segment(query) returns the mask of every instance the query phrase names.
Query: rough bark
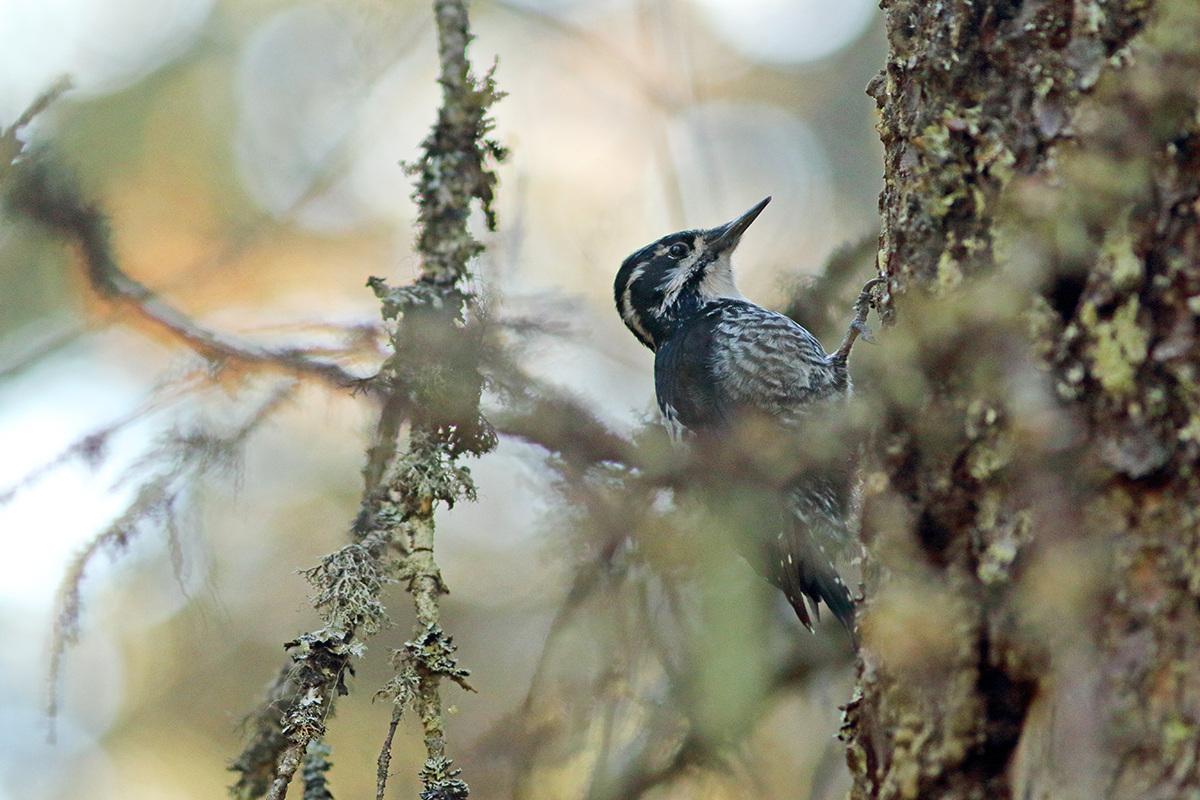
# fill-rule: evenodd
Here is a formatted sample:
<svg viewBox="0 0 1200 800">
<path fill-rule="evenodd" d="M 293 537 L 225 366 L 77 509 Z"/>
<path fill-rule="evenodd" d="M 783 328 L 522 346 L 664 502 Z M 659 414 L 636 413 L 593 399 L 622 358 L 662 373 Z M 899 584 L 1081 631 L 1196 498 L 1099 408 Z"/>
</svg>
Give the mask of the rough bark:
<svg viewBox="0 0 1200 800">
<path fill-rule="evenodd" d="M 856 797 L 1185 797 L 1200 793 L 1200 599 L 1198 515 L 1197 313 L 1200 309 L 1200 126 L 1200 6 L 1191 1 L 1047 2 L 886 2 L 890 53 L 887 67 L 869 89 L 879 102 L 886 155 L 879 264 L 892 289 L 891 327 L 874 372 L 880 425 L 866 476 L 867 606 L 858 690 L 844 728 Z"/>
</svg>

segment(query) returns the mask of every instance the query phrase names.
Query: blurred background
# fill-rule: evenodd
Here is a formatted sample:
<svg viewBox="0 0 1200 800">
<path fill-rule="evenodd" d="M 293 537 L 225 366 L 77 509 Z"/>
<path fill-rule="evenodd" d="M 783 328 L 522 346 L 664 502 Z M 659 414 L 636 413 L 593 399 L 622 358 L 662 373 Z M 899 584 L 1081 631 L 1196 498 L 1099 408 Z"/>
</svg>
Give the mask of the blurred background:
<svg viewBox="0 0 1200 800">
<path fill-rule="evenodd" d="M 375 414 L 370 402 L 316 383 L 291 386 L 280 375 L 214 376 L 199 358 L 91 294 L 70 248 L 11 213 L 0 228 L 0 617 L 9 644 L 0 655 L 0 799 L 220 797 L 236 777 L 224 769 L 241 748 L 240 718 L 253 709 L 283 660 L 282 642 L 318 625 L 300 571 L 341 545 L 358 507 L 363 453 Z M 110 219 L 115 249 L 125 271 L 207 327 L 262 343 L 325 349 L 364 377 L 379 364 L 378 303 L 364 284 L 373 275 L 401 285 L 415 277 L 412 187 L 398 162 L 415 161 L 440 99 L 432 11 L 425 2 L 234 0 L 7 0 L 0 15 L 0 127 L 6 128 L 62 74 L 75 86 L 21 134 L 71 170 Z M 770 194 L 775 199 L 746 236 L 737 257 L 740 288 L 757 303 L 783 308 L 840 246 L 875 236 L 881 153 L 865 86 L 884 61 L 881 17 L 870 0 L 480 0 L 471 6 L 476 72 L 497 64 L 496 137 L 513 155 L 498 168 L 498 232 L 486 233 L 477 289 L 497 315 L 545 320 L 553 331 L 525 343 L 525 368 L 580 399 L 624 435 L 649 420 L 653 407 L 652 356 L 623 327 L 612 306 L 612 277 L 626 254 L 675 229 L 720 225 Z M 504 438 L 496 452 L 472 464 L 481 500 L 440 515 L 438 558 L 452 592 L 444 601 L 445 619 L 478 695 L 449 688 L 451 753 L 477 797 L 583 797 L 595 790 L 599 760 L 576 746 L 555 754 L 513 732 L 562 715 L 573 673 L 606 663 L 603 639 L 572 649 L 550 634 L 586 549 L 569 498 L 539 447 Z M 738 769 L 688 775 L 656 791 L 706 797 L 827 797 L 844 792 L 841 747 L 832 739 L 852 684 L 847 647 L 838 632 L 812 638 L 740 562 L 732 578 L 770 605 L 769 638 L 784 664 L 828 663 L 773 682 L 740 740 Z M 170 515 L 131 527 L 128 549 L 90 562 L 83 585 L 82 635 L 63 663 L 56 745 L 47 744 L 47 678 L 55 592 L 75 554 L 130 507 L 172 437 L 196 428 L 234 430 L 281 390 L 288 392 L 227 466 L 186 477 Z M 389 602 L 395 625 L 373 641 L 330 728 L 335 796 L 368 796 L 390 709 L 370 699 L 391 674 L 385 657 L 410 631 L 409 599 L 395 586 Z M 417 723 L 405 721 L 396 742 L 390 796 L 414 795 L 423 751 Z M 655 672 L 641 670 L 615 692 L 638 701 L 630 719 L 654 705 Z M 642 737 L 641 754 L 673 736 L 668 727 Z M 601 592 L 596 615 L 620 601 Z"/>
</svg>

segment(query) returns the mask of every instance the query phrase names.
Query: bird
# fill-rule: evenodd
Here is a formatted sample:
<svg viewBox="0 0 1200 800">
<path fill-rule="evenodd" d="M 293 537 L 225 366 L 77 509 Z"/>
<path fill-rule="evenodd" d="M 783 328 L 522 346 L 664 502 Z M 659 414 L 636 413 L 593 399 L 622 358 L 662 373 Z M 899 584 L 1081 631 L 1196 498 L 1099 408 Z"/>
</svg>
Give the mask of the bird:
<svg viewBox="0 0 1200 800">
<path fill-rule="evenodd" d="M 744 233 L 772 200 L 768 197 L 731 222 L 712 229 L 674 232 L 634 252 L 623 262 L 614 280 L 614 300 L 622 320 L 635 337 L 655 354 L 654 379 L 658 407 L 673 439 L 695 438 L 716 443 L 736 429 L 740 419 L 758 417 L 795 427 L 819 410 L 835 406 L 853 390 L 846 361 L 857 337 L 873 340 L 866 321 L 880 277 L 867 282 L 854 306 L 855 316 L 839 348 L 828 354 L 816 337 L 790 318 L 745 299 L 734 282 L 731 257 Z M 783 591 L 801 622 L 811 631 L 822 601 L 856 641 L 854 598 L 833 564 L 834 553 L 850 540 L 856 486 L 852 453 L 835 454 L 825 469 L 809 469 L 788 478 L 778 489 L 782 518 L 773 530 L 734 538 L 737 549 L 772 584 Z M 804 601 L 811 602 L 812 619 Z"/>
</svg>

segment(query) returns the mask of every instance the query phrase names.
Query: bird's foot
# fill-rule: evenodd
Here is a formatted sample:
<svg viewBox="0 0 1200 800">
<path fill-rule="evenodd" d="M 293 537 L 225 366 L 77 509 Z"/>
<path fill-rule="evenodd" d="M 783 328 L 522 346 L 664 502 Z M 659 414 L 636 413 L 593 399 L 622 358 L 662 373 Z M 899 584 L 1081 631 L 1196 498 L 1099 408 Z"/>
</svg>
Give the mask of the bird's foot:
<svg viewBox="0 0 1200 800">
<path fill-rule="evenodd" d="M 841 345 L 834 355 L 843 360 L 847 358 L 856 339 L 860 337 L 872 345 L 876 341 L 873 332 L 865 323 L 870 311 L 876 305 L 874 290 L 876 286 L 887 283 L 885 278 L 877 277 L 866 282 L 854 304 L 855 316 Z"/>
<path fill-rule="evenodd" d="M 868 313 L 871 308 L 875 308 L 876 304 L 876 300 L 874 290 L 876 286 L 886 283 L 886 279 L 881 277 L 877 277 L 868 281 L 863 287 L 859 295 L 854 304 L 854 309 L 856 313 L 856 322 L 865 322 Z"/>
<path fill-rule="evenodd" d="M 867 325 L 865 321 L 856 318 L 851 324 L 851 329 L 857 332 L 858 337 L 870 344 L 876 344 L 877 341 L 871 328 Z"/>
</svg>

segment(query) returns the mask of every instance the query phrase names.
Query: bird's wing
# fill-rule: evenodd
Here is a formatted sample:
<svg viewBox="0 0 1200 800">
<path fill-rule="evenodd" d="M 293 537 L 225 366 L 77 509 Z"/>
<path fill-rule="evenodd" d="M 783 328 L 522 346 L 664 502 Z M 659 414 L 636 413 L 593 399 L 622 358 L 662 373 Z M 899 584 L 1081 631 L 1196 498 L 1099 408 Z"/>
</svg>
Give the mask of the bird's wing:
<svg viewBox="0 0 1200 800">
<path fill-rule="evenodd" d="M 720 317 L 713 315 L 707 315 L 697 320 L 679 335 L 670 339 L 657 350 L 655 362 L 655 385 L 659 406 L 669 424 L 679 425 L 694 432 L 722 427 L 729 422 L 718 400 L 718 387 L 711 368 L 714 348 L 714 336 Z"/>
<path fill-rule="evenodd" d="M 729 414 L 741 409 L 758 411 L 785 420 L 803 413 L 811 404 L 847 392 L 849 382 L 844 363 L 830 359 L 817 339 L 810 333 L 787 317 L 749 303 L 731 303 L 725 307 L 713 330 L 712 369 L 717 385 L 717 403 Z"/>
<path fill-rule="evenodd" d="M 712 364 L 717 386 L 716 404 L 728 418 L 745 411 L 761 412 L 783 421 L 794 421 L 820 402 L 846 395 L 850 387 L 844 360 L 831 359 L 815 337 L 789 318 L 746 302 L 728 305 L 713 332 Z M 761 561 L 764 575 L 785 593 L 803 623 L 810 624 L 804 598 L 811 600 L 813 617 L 822 601 L 853 635 L 855 610 L 852 594 L 832 565 L 851 537 L 847 527 L 853 501 L 853 467 L 838 461 L 811 465 L 786 489 L 784 499 L 787 515 L 776 536 L 763 539 Z"/>
</svg>

